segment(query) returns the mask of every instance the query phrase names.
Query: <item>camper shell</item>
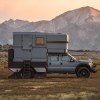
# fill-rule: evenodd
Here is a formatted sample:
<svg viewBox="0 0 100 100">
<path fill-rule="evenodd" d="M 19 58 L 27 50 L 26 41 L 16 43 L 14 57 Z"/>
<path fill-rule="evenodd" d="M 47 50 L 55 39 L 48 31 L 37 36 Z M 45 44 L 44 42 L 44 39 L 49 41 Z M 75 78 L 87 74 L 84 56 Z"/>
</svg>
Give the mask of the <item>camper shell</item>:
<svg viewBox="0 0 100 100">
<path fill-rule="evenodd" d="M 52 54 L 66 54 L 68 50 L 68 48 L 69 36 L 67 34 L 57 33 L 49 33 L 33 32 L 14 32 L 13 35 L 13 48 L 9 50 L 8 57 L 8 65 L 9 69 L 13 71 L 14 72 L 21 72 L 23 69 L 28 70 L 31 68 L 33 70 L 38 73 L 43 73 L 41 72 L 45 73 L 47 72 L 48 62 L 48 56 Z"/>
</svg>

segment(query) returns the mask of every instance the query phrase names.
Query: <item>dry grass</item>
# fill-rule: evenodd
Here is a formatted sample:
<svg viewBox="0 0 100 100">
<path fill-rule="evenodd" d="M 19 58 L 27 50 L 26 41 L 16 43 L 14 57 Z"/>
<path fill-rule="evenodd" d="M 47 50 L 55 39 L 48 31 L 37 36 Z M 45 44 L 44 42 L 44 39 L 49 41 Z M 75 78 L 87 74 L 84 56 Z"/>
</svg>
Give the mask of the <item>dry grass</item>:
<svg viewBox="0 0 100 100">
<path fill-rule="evenodd" d="M 7 77 L 11 72 L 6 68 L 5 70 L 4 66 L 8 63 L 7 62 L 3 64 L 5 65 L 0 66 L 0 100 L 99 100 L 100 98 L 100 65 L 97 66 L 97 68 L 98 72 L 94 74 L 91 74 L 91 77 L 87 79 L 76 78 L 76 76 L 74 75 L 64 74 L 55 74 L 47 75 L 47 78 L 43 79 L 16 79 L 7 79 Z M 94 60 L 100 60 L 95 56 Z M 85 57 L 88 57 L 87 56 L 85 53 Z M 80 56 L 83 57 L 84 57 L 84 56 Z M 97 56 L 98 58 L 98 55 Z"/>
</svg>

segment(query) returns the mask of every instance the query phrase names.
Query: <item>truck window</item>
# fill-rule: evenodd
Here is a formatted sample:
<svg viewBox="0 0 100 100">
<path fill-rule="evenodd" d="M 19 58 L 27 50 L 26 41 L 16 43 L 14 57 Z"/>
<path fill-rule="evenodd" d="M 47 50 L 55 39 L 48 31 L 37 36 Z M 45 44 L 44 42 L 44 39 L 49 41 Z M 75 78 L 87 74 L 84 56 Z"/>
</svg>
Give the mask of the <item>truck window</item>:
<svg viewBox="0 0 100 100">
<path fill-rule="evenodd" d="M 70 56 L 62 56 L 61 60 L 63 61 L 70 62 L 71 58 Z"/>
<path fill-rule="evenodd" d="M 59 56 L 51 56 L 51 61 L 59 61 Z"/>
<path fill-rule="evenodd" d="M 44 37 L 36 37 L 36 45 L 44 45 Z"/>
</svg>

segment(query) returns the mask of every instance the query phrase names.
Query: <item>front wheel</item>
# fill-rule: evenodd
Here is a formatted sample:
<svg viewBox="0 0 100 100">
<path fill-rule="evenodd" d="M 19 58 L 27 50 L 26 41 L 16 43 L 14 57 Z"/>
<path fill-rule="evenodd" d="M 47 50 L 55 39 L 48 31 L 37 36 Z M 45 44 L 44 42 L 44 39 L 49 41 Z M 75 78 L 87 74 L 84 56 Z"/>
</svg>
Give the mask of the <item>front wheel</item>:
<svg viewBox="0 0 100 100">
<path fill-rule="evenodd" d="M 77 77 L 84 78 L 89 78 L 90 76 L 90 72 L 88 68 L 84 67 L 80 68 L 76 73 Z"/>
</svg>

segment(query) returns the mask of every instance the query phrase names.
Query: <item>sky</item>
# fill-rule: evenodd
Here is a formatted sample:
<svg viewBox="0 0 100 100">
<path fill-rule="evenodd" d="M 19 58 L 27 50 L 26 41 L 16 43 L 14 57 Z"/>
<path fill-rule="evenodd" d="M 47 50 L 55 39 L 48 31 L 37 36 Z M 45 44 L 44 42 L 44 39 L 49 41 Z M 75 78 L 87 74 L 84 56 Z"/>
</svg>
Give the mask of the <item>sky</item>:
<svg viewBox="0 0 100 100">
<path fill-rule="evenodd" d="M 67 11 L 75 9 L 82 7 L 87 6 L 93 7 L 99 10 L 100 10 L 100 0 L 0 0 L 0 22 L 2 22 L 6 20 L 13 19 L 18 19 L 32 21 L 46 20 L 50 20 L 59 15 Z"/>
</svg>

